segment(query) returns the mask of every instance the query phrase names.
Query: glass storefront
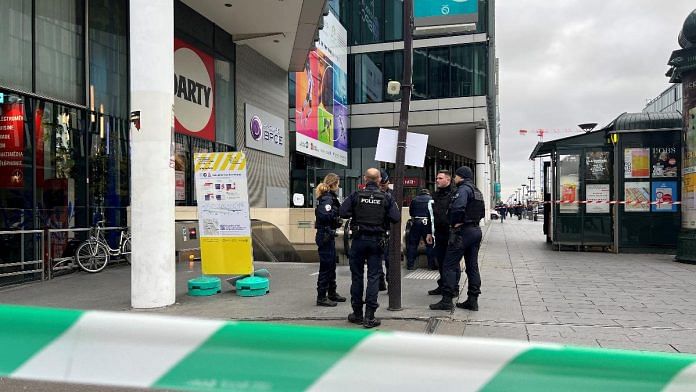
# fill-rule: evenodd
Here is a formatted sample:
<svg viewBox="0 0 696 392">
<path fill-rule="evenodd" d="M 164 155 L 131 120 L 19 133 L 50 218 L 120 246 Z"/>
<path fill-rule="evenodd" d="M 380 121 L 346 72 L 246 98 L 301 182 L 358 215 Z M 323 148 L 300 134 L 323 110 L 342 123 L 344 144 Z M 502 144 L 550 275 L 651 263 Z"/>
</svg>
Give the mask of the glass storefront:
<svg viewBox="0 0 696 392">
<path fill-rule="evenodd" d="M 413 100 L 479 96 L 487 95 L 488 75 L 487 48 L 485 44 L 469 44 L 446 47 L 414 48 L 413 61 Z M 349 55 L 349 79 L 354 80 L 350 85 L 349 98 L 351 104 L 373 103 L 399 100 L 399 96 L 391 96 L 386 92 L 387 82 L 391 80 L 401 80 L 403 65 L 403 51 L 387 51 Z"/>
</svg>

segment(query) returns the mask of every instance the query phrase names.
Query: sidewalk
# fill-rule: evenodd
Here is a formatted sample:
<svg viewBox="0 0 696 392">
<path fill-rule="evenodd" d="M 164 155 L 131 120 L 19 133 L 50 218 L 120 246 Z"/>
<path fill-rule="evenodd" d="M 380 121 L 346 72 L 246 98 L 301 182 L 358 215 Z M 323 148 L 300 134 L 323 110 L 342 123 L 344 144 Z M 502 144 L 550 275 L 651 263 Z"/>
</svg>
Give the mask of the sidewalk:
<svg viewBox="0 0 696 392">
<path fill-rule="evenodd" d="M 386 292 L 380 293 L 377 316 L 383 319 L 382 329 L 446 335 L 505 338 L 517 340 L 555 342 L 585 346 L 696 353 L 696 266 L 674 263 L 669 255 L 616 255 L 604 253 L 557 252 L 548 247 L 541 232 L 541 222 L 508 220 L 488 224 L 480 255 L 483 286 L 479 313 L 456 309 L 452 312 L 431 311 L 427 305 L 440 299 L 425 293 L 436 286 L 437 271 L 403 271 L 403 311 L 387 311 L 388 299 Z M 186 295 L 186 280 L 199 275 L 199 270 L 189 271 L 187 262 L 177 266 L 177 304 L 147 312 L 192 317 L 262 321 L 355 328 L 345 320 L 351 308 L 346 302 L 334 308 L 315 307 L 317 264 L 257 263 L 257 268 L 267 268 L 272 274 L 270 294 L 262 297 L 244 298 L 236 296 L 227 283 L 223 282 L 223 293 L 212 297 L 190 297 Z M 115 266 L 97 274 L 76 273 L 49 281 L 0 290 L 0 303 L 130 312 L 130 269 L 126 266 Z M 347 266 L 339 266 L 337 272 L 339 292 L 345 296 L 349 294 L 350 274 Z"/>
</svg>

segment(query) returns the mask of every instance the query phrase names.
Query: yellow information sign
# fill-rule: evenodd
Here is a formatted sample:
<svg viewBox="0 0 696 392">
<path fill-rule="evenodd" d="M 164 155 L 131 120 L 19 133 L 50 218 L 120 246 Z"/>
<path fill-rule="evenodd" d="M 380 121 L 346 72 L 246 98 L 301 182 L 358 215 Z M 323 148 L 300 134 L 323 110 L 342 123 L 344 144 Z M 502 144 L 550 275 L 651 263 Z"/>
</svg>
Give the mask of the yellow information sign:
<svg viewBox="0 0 696 392">
<path fill-rule="evenodd" d="M 196 192 L 197 198 L 202 266 L 202 274 L 221 275 L 245 275 L 253 273 L 253 257 L 246 171 L 246 158 L 243 152 L 226 152 L 222 153 L 198 153 L 194 155 Z"/>
</svg>

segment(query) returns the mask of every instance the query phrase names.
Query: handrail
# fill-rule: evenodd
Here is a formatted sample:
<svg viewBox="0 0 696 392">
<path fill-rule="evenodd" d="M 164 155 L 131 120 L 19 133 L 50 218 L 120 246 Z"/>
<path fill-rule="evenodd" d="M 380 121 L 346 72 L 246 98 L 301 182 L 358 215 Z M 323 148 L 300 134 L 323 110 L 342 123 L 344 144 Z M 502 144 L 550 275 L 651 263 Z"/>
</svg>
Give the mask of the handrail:
<svg viewBox="0 0 696 392">
<path fill-rule="evenodd" d="M 23 235 L 27 234 L 34 235 L 41 235 L 40 243 L 41 245 L 40 259 L 34 260 L 24 260 L 24 242 L 20 239 L 21 247 L 21 261 L 15 262 L 0 263 L 0 268 L 31 266 L 40 265 L 40 268 L 36 268 L 14 272 L 0 273 L 0 278 L 12 276 L 33 274 L 37 273 L 41 273 L 41 279 L 45 279 L 45 265 L 43 257 L 44 249 L 44 230 L 11 230 L 7 231 L 0 231 L 0 235 Z"/>
</svg>

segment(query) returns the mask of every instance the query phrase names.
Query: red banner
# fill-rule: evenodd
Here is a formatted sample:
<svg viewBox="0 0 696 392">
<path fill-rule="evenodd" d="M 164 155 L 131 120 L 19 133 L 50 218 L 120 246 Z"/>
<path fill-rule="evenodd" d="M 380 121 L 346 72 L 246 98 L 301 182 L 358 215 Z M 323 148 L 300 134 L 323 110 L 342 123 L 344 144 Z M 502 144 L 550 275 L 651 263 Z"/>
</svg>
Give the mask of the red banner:
<svg viewBox="0 0 696 392">
<path fill-rule="evenodd" d="M 24 188 L 24 173 L 23 169 L 24 149 L 24 108 L 22 103 L 10 103 L 1 105 L 2 108 L 0 116 L 0 188 Z"/>
</svg>

